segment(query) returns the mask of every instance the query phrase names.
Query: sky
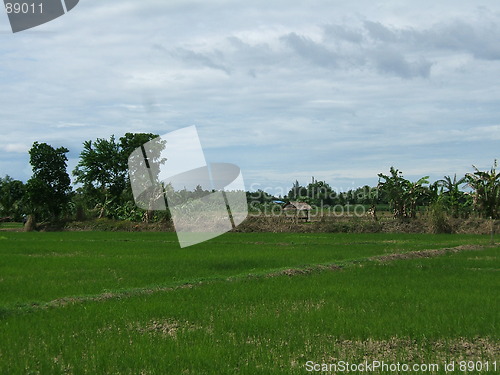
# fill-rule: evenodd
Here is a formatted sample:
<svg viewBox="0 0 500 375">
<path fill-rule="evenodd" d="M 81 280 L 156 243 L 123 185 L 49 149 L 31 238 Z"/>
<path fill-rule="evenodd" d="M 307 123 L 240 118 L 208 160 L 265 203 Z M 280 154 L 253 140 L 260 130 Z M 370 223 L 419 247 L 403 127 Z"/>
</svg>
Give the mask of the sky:
<svg viewBox="0 0 500 375">
<path fill-rule="evenodd" d="M 0 12 L 0 173 L 25 181 L 32 175 L 27 152 L 35 140 L 69 148 L 69 172 L 76 166 L 83 142 L 133 132 L 148 132 L 160 135 L 195 124 L 208 162 L 230 162 L 240 166 L 247 190 L 263 189 L 274 194 L 286 193 L 296 179 L 305 186 L 314 176 L 342 192 L 366 184 L 376 186 L 379 173 L 387 173 L 393 165 L 412 181 L 429 174 L 431 181 L 473 171 L 472 165 L 488 170 L 500 155 L 500 4 L 497 0 L 463 1 L 322 1 L 148 0 L 111 2 L 82 0 L 70 13 L 39 27 L 13 34 L 5 12 Z"/>
</svg>

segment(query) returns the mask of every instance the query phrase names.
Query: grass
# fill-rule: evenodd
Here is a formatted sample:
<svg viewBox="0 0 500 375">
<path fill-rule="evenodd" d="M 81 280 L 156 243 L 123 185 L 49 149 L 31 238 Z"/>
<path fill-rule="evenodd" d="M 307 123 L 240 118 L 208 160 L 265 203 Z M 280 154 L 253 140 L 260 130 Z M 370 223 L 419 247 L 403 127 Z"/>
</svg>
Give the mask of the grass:
<svg viewBox="0 0 500 375">
<path fill-rule="evenodd" d="M 306 361 L 333 363 L 340 360 L 359 362 L 365 359 L 395 362 L 428 363 L 467 359 L 493 362 L 498 356 L 498 247 L 449 253 L 436 257 L 399 256 L 406 259 L 384 260 L 383 255 L 469 244 L 487 245 L 489 237 L 468 235 L 305 234 L 231 233 L 195 247 L 179 250 L 173 235 L 158 233 L 9 233 L 0 233 L 0 373 L 207 374 L 304 374 Z M 319 264 L 342 264 L 339 270 L 312 266 Z M 66 298 L 65 303 L 43 305 L 56 298 Z M 67 298 L 83 295 L 94 296 L 86 300 Z"/>
<path fill-rule="evenodd" d="M 1 222 L 0 225 L 0 229 L 19 229 L 23 228 L 24 224 L 19 222 Z"/>
<path fill-rule="evenodd" d="M 0 236 L 0 284 L 1 306 L 5 308 L 44 303 L 63 297 L 92 295 L 141 288 L 176 286 L 201 280 L 225 278 L 242 274 L 268 272 L 285 268 L 344 262 L 387 253 L 453 246 L 465 243 L 487 243 L 487 238 L 475 236 L 435 236 L 371 234 L 353 236 L 348 234 L 312 234 L 230 233 L 208 242 L 186 249 L 179 249 L 175 233 L 120 233 L 98 232 L 26 233 L 3 232 Z"/>
</svg>

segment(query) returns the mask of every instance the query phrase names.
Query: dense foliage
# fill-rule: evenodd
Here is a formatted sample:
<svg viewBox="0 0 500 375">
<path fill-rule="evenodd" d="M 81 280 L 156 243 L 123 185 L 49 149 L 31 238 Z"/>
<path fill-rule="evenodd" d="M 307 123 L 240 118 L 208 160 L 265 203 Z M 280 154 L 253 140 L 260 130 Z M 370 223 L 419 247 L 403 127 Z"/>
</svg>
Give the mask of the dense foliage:
<svg viewBox="0 0 500 375">
<path fill-rule="evenodd" d="M 134 206 L 128 173 L 128 157 L 134 150 L 143 144 L 157 137 L 157 135 L 141 133 L 127 133 L 116 142 L 114 135 L 108 140 L 99 138 L 95 141 L 88 140 L 84 142 L 79 162 L 73 173 L 76 182 L 83 185 L 77 190 L 79 207 L 83 207 L 85 210 L 96 209 L 100 218 L 105 216 L 120 219 L 131 218 L 140 220 L 142 212 Z"/>
<path fill-rule="evenodd" d="M 496 172 L 497 162 L 495 161 L 494 166 L 488 172 L 481 171 L 474 167 L 475 172 L 467 174 L 466 177 L 467 184 L 474 190 L 474 198 L 475 206 L 481 214 L 487 217 L 495 219 L 499 218 L 500 214 L 500 173 Z"/>
<path fill-rule="evenodd" d="M 56 220 L 67 210 L 70 199 L 71 185 L 71 180 L 66 170 L 67 166 L 67 159 L 66 154 L 70 151 L 63 147 L 56 149 L 45 143 L 41 143 L 35 142 L 29 152 L 33 173 L 32 177 L 28 181 L 26 187 L 26 197 L 27 201 L 26 208 L 29 213 L 41 219 Z"/>
<path fill-rule="evenodd" d="M 8 217 L 13 220 L 20 221 L 24 212 L 23 198 L 26 193 L 26 185 L 21 181 L 12 179 L 8 174 L 5 178 L 0 178 L 0 217 Z"/>
<path fill-rule="evenodd" d="M 63 218 L 81 220 L 106 217 L 112 219 L 138 221 L 164 221 L 170 218 L 170 211 L 154 211 L 141 209 L 135 204 L 130 183 L 128 159 L 133 151 L 159 136 L 149 133 L 127 133 L 117 140 L 113 135 L 108 139 L 88 140 L 84 142 L 77 166 L 73 171 L 76 188 L 72 192 L 69 175 L 66 170 L 68 149 L 61 147 L 56 149 L 47 144 L 35 142 L 29 152 L 33 175 L 26 184 L 7 176 L 0 178 L 0 220 L 20 220 L 31 213 L 39 220 L 53 221 Z M 379 182 L 376 187 L 365 186 L 345 191 L 334 190 L 326 181 L 319 181 L 313 177 L 310 183 L 304 186 L 296 180 L 285 196 L 274 196 L 263 189 L 246 193 L 251 210 L 265 206 L 278 206 L 289 201 L 304 202 L 321 209 L 347 207 L 354 205 L 391 210 L 395 219 L 413 219 L 424 208 L 429 211 L 437 222 L 444 223 L 444 214 L 455 218 L 467 217 L 473 214 L 486 218 L 498 219 L 500 215 L 500 176 L 496 162 L 490 171 L 481 171 L 473 166 L 474 171 L 460 178 L 447 176 L 430 184 L 428 176 L 412 181 L 406 179 L 398 169 L 391 167 L 388 174 L 378 173 Z M 174 192 L 185 203 L 211 193 L 198 186 L 194 191 L 182 190 Z M 162 160 L 149 160 L 154 163 L 161 164 Z M 166 143 L 160 141 L 159 147 L 164 148 Z"/>
<path fill-rule="evenodd" d="M 379 178 L 384 180 L 379 182 L 379 189 L 386 193 L 387 201 L 393 209 L 395 219 L 396 218 L 415 218 L 417 206 L 422 203 L 428 193 L 423 184 L 428 184 L 428 176 L 420 178 L 417 182 L 412 182 L 404 178 L 401 171 L 399 171 L 392 166 L 390 169 L 390 175 L 378 174 Z"/>
</svg>

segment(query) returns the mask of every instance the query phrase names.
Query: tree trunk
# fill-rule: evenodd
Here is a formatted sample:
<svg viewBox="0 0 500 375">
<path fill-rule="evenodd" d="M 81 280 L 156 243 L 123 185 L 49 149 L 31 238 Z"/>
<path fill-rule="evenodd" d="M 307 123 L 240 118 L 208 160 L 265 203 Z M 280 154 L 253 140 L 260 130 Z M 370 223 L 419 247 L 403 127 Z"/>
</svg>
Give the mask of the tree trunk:
<svg viewBox="0 0 500 375">
<path fill-rule="evenodd" d="M 102 207 L 99 214 L 98 219 L 102 219 L 104 215 L 104 207 Z"/>
<path fill-rule="evenodd" d="M 26 232 L 30 232 L 35 230 L 36 222 L 35 224 L 35 219 L 34 215 L 28 215 L 27 220 L 24 226 L 24 231 Z"/>
</svg>

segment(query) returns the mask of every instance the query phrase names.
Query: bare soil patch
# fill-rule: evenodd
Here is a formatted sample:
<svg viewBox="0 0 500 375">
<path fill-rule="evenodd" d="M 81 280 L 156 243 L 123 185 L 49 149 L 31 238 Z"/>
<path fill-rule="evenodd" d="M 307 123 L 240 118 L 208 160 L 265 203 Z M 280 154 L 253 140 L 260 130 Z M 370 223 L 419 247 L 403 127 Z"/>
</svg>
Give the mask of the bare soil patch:
<svg viewBox="0 0 500 375">
<path fill-rule="evenodd" d="M 461 251 L 476 250 L 481 250 L 485 248 L 484 246 L 474 245 L 460 245 L 460 246 L 445 248 L 437 249 L 433 249 L 414 251 L 409 252 L 405 253 L 391 254 L 379 256 L 372 257 L 370 259 L 384 262 L 401 259 L 429 258 L 444 255 L 450 253 L 456 253 Z"/>
</svg>

